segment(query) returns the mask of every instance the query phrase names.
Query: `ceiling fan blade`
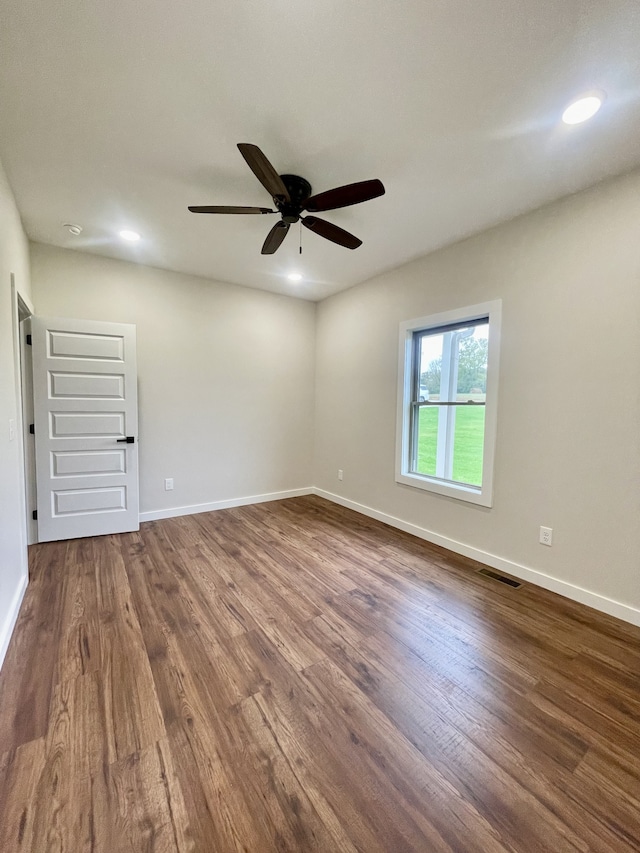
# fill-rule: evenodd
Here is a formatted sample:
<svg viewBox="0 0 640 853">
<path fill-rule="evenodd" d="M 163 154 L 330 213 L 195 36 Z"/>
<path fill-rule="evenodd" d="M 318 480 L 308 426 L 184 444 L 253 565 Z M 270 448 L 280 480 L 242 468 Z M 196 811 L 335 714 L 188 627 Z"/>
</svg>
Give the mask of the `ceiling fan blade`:
<svg viewBox="0 0 640 853">
<path fill-rule="evenodd" d="M 291 201 L 287 188 L 273 166 L 261 150 L 255 145 L 247 143 L 238 143 L 237 147 L 254 174 L 270 194 L 273 198 L 281 198 L 287 202 Z"/>
<path fill-rule="evenodd" d="M 313 216 L 306 216 L 301 221 L 304 226 L 321 236 L 344 247 L 351 249 L 356 249 L 362 244 L 361 240 L 343 229 L 331 223 Z"/>
<path fill-rule="evenodd" d="M 189 206 L 188 210 L 194 213 L 217 214 L 263 214 L 276 213 L 277 211 L 266 208 L 258 207 L 228 206 Z"/>
<path fill-rule="evenodd" d="M 336 209 L 360 203 L 375 198 L 384 194 L 386 189 L 380 180 L 374 179 L 347 185 L 329 190 L 311 197 L 305 202 L 305 209 L 311 212 L 318 212 Z"/>
<path fill-rule="evenodd" d="M 279 221 L 270 231 L 262 247 L 261 254 L 273 254 L 280 246 L 287 234 L 289 229 L 289 224 L 282 221 Z"/>
</svg>

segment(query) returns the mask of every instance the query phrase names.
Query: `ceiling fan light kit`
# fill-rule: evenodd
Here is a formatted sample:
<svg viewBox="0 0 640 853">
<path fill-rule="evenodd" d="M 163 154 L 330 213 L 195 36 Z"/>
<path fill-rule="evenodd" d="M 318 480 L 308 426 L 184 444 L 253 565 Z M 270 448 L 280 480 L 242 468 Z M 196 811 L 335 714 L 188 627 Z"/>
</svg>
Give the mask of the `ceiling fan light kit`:
<svg viewBox="0 0 640 853">
<path fill-rule="evenodd" d="M 189 206 L 189 211 L 196 213 L 219 214 L 264 214 L 279 213 L 281 218 L 270 231 L 262 247 L 261 254 L 272 254 L 279 248 L 287 234 L 291 225 L 299 221 L 305 227 L 328 240 L 349 249 L 354 249 L 363 244 L 361 240 L 338 226 L 315 216 L 302 216 L 303 210 L 312 213 L 333 210 L 364 202 L 385 194 L 385 189 L 381 181 L 376 179 L 346 185 L 312 196 L 312 188 L 309 182 L 300 176 L 289 174 L 279 175 L 262 151 L 255 145 L 248 143 L 238 143 L 238 149 L 255 175 L 272 197 L 276 209 L 257 207 L 213 206 Z"/>
</svg>

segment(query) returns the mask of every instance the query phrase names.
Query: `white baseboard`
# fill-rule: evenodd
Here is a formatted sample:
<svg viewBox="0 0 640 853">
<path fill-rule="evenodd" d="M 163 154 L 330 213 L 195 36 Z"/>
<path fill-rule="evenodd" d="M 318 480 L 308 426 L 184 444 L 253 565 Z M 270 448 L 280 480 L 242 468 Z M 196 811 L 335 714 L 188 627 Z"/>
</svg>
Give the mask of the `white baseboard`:
<svg viewBox="0 0 640 853">
<path fill-rule="evenodd" d="M 265 494 L 212 502 L 144 512 L 140 513 L 139 518 L 141 522 L 213 511 L 252 504 L 279 500 L 307 495 L 316 493 L 312 487 L 297 489 Z"/>
<path fill-rule="evenodd" d="M 22 602 L 28 583 L 28 575 L 25 574 L 22 578 L 19 585 L 16 589 L 8 612 L 3 625 L 0 626 L 0 669 L 1 669 L 18 616 Z"/>
<path fill-rule="evenodd" d="M 470 558 L 518 578 L 558 594 L 640 627 L 640 610 L 514 562 L 431 531 L 356 502 L 315 487 L 313 493 L 321 497 L 454 552 Z"/>
</svg>

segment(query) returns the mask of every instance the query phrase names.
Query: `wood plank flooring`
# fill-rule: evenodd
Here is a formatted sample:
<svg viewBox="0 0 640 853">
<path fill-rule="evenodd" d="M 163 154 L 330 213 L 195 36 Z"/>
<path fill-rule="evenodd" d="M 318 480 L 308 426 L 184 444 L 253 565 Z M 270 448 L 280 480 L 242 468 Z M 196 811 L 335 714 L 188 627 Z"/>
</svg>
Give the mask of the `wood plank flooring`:
<svg viewBox="0 0 640 853">
<path fill-rule="evenodd" d="M 308 853 L 628 853 L 640 851 L 640 630 L 529 585 L 516 590 L 475 573 L 476 564 L 313 496 L 143 524 L 139 533 L 39 545 L 32 549 L 32 579 L 0 679 L 0 852 L 5 853 L 185 853 Z"/>
</svg>

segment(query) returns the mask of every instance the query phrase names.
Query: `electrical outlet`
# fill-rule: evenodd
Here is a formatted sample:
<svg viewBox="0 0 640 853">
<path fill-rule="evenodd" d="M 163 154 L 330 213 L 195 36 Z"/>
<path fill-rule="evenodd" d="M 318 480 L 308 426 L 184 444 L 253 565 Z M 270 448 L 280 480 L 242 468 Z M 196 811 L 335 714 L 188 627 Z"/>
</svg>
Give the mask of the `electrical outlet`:
<svg viewBox="0 0 640 853">
<path fill-rule="evenodd" d="M 552 536 L 553 532 L 552 528 L 548 527 L 541 526 L 539 536 L 539 542 L 544 545 L 548 546 L 552 546 Z"/>
<path fill-rule="evenodd" d="M 342 481 L 343 479 L 343 469 L 338 469 L 337 476 L 339 481 Z"/>
<path fill-rule="evenodd" d="M 164 482 L 165 486 L 165 490 L 173 490 L 174 486 L 174 482 L 173 478 L 166 478 Z"/>
</svg>

